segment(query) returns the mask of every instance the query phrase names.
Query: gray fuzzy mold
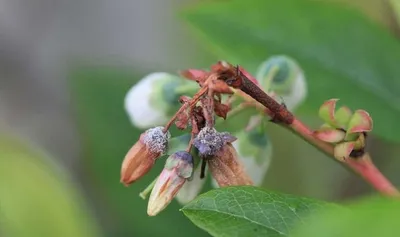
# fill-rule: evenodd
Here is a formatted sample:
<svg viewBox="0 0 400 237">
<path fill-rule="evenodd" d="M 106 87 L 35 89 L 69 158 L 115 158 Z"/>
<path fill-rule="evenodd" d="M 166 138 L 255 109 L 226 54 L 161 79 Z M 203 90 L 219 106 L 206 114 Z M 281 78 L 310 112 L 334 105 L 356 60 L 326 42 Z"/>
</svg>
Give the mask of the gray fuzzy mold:
<svg viewBox="0 0 400 237">
<path fill-rule="evenodd" d="M 199 132 L 199 133 L 196 137 L 193 142 L 193 144 L 198 150 L 200 155 L 203 156 L 214 156 L 226 143 L 230 143 L 236 140 L 236 138 L 228 133 L 229 132 L 221 132 L 223 133 L 217 132 L 215 128 L 205 127 Z"/>
<path fill-rule="evenodd" d="M 170 132 L 168 130 L 165 134 L 163 130 L 165 128 L 161 126 L 157 127 L 155 127 L 147 130 L 145 134 L 144 139 L 143 141 L 150 150 L 151 152 L 164 154 L 167 150 L 168 146 L 168 142 L 171 136 Z"/>
</svg>

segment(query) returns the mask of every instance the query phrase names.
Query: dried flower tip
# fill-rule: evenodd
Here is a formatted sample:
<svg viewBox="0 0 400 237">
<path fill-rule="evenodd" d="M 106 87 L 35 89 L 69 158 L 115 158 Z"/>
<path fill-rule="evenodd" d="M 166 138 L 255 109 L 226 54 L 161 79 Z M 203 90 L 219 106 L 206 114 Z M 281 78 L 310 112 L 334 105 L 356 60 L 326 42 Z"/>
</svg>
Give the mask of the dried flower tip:
<svg viewBox="0 0 400 237">
<path fill-rule="evenodd" d="M 222 148 L 226 143 L 235 141 L 236 139 L 235 137 L 226 132 L 221 132 L 223 133 L 217 132 L 215 128 L 205 126 L 207 127 L 202 128 L 199 133 L 196 137 L 193 142 L 193 144 L 198 150 L 200 155 L 203 156 L 212 156 L 222 149 Z"/>
<path fill-rule="evenodd" d="M 167 159 L 165 167 L 158 178 L 152 191 L 149 200 L 148 205 L 147 212 L 149 216 L 154 216 L 156 215 L 166 208 L 182 187 L 188 178 L 192 176 L 193 170 L 193 158 L 188 152 L 180 151 L 173 154 Z"/>
<path fill-rule="evenodd" d="M 151 152 L 163 154 L 167 151 L 168 146 L 168 142 L 171 136 L 170 132 L 169 131 L 165 132 L 163 131 L 164 127 L 160 126 L 159 127 L 155 127 L 147 130 L 144 137 L 143 141 L 149 149 Z"/>
<path fill-rule="evenodd" d="M 250 177 L 245 171 L 245 168 L 238 158 L 237 152 L 231 143 L 227 143 L 214 157 L 207 159 L 210 172 L 217 183 L 218 183 L 219 187 L 231 186 L 248 185 L 253 185 L 253 182 Z"/>
</svg>

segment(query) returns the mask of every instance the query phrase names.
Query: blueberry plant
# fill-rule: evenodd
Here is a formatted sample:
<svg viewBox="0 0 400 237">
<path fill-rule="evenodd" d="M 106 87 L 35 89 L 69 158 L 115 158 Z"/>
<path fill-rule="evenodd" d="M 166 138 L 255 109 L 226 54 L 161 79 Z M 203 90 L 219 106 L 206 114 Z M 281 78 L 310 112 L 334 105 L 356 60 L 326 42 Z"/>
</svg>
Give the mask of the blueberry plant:
<svg viewBox="0 0 400 237">
<path fill-rule="evenodd" d="M 182 212 L 196 225 L 214 236 L 363 236 L 368 235 L 399 236 L 399 229 L 390 220 L 396 209 L 400 208 L 399 198 L 400 194 L 394 185 L 376 168 L 368 151 L 367 138 L 376 126 L 368 109 L 354 107 L 354 100 L 361 89 L 353 85 L 354 97 L 344 96 L 343 103 L 349 102 L 351 106 L 336 106 L 340 93 L 334 98 L 327 97 L 320 101 L 315 113 L 321 120 L 321 125 L 314 129 L 302 122 L 294 113 L 297 107 L 306 102 L 310 89 L 315 95 L 315 90 L 307 76 L 307 66 L 303 68 L 301 59 L 316 58 L 323 61 L 312 53 L 304 51 L 295 45 L 269 50 L 273 52 L 289 51 L 294 55 L 273 54 L 268 57 L 260 52 L 249 53 L 248 48 L 270 44 L 280 46 L 274 37 L 263 31 L 259 34 L 260 20 L 252 14 L 261 17 L 255 7 L 267 8 L 273 5 L 267 1 L 255 1 L 248 4 L 238 1 L 213 3 L 187 12 L 187 19 L 225 52 L 226 57 L 233 61 L 218 61 L 208 69 L 193 68 L 184 70 L 176 75 L 163 72 L 150 73 L 129 90 L 125 98 L 125 110 L 134 126 L 145 130 L 125 156 L 121 169 L 121 182 L 128 187 L 150 172 L 156 162 L 165 162 L 164 168 L 140 195 L 145 200 L 149 195 L 146 213 L 154 217 L 167 208 L 174 198 L 183 205 Z M 342 205 L 270 191 L 259 187 L 268 169 L 274 151 L 266 130 L 266 123 L 272 123 L 296 135 L 362 178 L 376 190 L 379 196 L 349 205 Z M 305 1 L 293 2 L 284 1 L 275 4 L 298 15 L 325 12 L 328 19 L 331 13 L 328 7 Z M 290 23 L 274 12 L 270 11 L 265 20 L 283 22 L 278 28 L 276 34 L 283 37 L 279 29 Z M 205 193 L 199 194 L 209 175 L 215 189 Z M 311 38 L 316 43 L 330 40 L 321 34 Z M 238 45 L 235 35 L 248 35 L 243 38 L 244 45 Z M 379 127 L 379 135 L 390 137 L 396 136 L 385 132 Z M 173 126 L 184 133 L 176 135 L 170 131 Z M 220 28 L 222 35 L 215 26 L 209 26 L 213 19 Z M 354 46 L 354 54 L 367 49 Z M 334 57 L 336 46 L 334 41 L 330 54 Z M 349 61 L 349 66 L 362 67 L 354 61 Z M 343 75 L 353 71 L 344 66 Z M 320 27 L 313 22 L 305 22 L 311 26 Z M 371 107 L 375 115 L 378 108 Z M 376 219 L 380 216 L 384 217 L 382 221 Z M 399 53 L 400 46 L 394 46 Z M 242 23 L 238 17 L 244 16 Z M 321 67 L 329 68 L 327 63 Z M 380 115 L 378 121 L 384 121 Z M 262 41 L 264 36 L 268 42 Z"/>
</svg>

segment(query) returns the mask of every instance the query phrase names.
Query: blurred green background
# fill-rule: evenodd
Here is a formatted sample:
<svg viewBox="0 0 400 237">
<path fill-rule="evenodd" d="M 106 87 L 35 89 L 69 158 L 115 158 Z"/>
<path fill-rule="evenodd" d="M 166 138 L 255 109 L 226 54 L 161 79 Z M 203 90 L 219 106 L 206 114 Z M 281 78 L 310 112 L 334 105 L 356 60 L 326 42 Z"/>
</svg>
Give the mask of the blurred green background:
<svg viewBox="0 0 400 237">
<path fill-rule="evenodd" d="M 25 65 L 25 61 L 9 60 L 13 54 L 22 54 L 26 51 L 7 52 L 1 62 L 0 98 L 0 236 L 176 236 L 207 236 L 207 234 L 190 223 L 179 210 L 180 206 L 175 201 L 157 217 L 146 216 L 147 203 L 137 195 L 161 170 L 163 165 L 160 161 L 147 176 L 128 188 L 119 183 L 121 162 L 128 149 L 135 143 L 141 131 L 132 126 L 123 108 L 123 101 L 127 90 L 146 74 L 156 71 L 176 72 L 190 67 L 205 68 L 221 59 L 241 64 L 253 72 L 260 62 L 275 54 L 288 54 L 299 61 L 312 88 L 305 104 L 295 113 L 311 126 L 316 127 L 321 123 L 316 117 L 318 106 L 326 99 L 337 96 L 354 109 L 360 108 L 367 109 L 378 124 L 376 133 L 369 140 L 369 149 L 378 167 L 396 186 L 400 185 L 398 134 L 399 129 L 395 122 L 400 118 L 400 72 L 399 11 L 399 1 L 369 0 L 300 0 L 295 2 L 266 0 L 262 1 L 137 1 L 130 2 L 116 1 L 109 4 L 86 1 L 83 10 L 77 2 L 66 4 L 64 0 L 51 7 L 68 6 L 72 10 L 63 12 L 64 21 L 85 25 L 88 31 L 70 30 L 67 34 L 75 36 L 70 46 L 74 50 L 66 50 L 41 60 L 39 70 L 32 70 L 32 66 L 9 67 L 10 63 Z M 270 126 L 269 132 L 274 148 L 272 164 L 262 186 L 268 189 L 331 201 L 342 202 L 373 193 L 372 189 L 360 179 L 293 135 L 275 126 Z M 66 67 L 54 74 L 40 74 L 55 68 L 52 59 L 71 52 L 76 53 L 62 63 Z M 100 18 L 110 19 L 122 12 L 126 16 L 132 10 L 134 17 L 119 17 L 120 22 L 101 26 Z M 49 31 L 50 39 L 38 49 L 54 50 L 65 46 L 53 42 L 51 36 L 59 31 Z M 101 3 L 106 9 L 100 13 L 90 8 Z M 110 44 L 102 42 L 102 30 L 109 35 Z M 30 75 L 47 75 L 48 80 L 31 79 Z M 86 52 L 85 47 L 97 44 L 97 38 L 101 43 Z M 54 28 L 65 27 L 60 19 Z M 74 44 L 81 37 L 87 44 Z M 27 72 L 23 74 L 13 73 L 21 68 Z M 20 5 L 25 10 L 29 11 L 30 5 Z M 46 6 L 53 1 L 39 1 Z M 12 35 L 18 40 L 23 34 Z M 33 57 L 33 63 L 42 58 Z M 130 37 L 124 38 L 131 31 Z"/>
</svg>

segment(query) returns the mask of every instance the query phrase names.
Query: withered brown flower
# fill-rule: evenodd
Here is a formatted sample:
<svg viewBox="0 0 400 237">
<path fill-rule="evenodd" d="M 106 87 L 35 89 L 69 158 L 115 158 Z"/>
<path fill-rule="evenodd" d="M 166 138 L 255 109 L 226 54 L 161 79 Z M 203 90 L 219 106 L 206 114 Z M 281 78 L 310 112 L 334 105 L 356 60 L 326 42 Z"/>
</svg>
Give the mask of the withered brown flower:
<svg viewBox="0 0 400 237">
<path fill-rule="evenodd" d="M 235 149 L 231 143 L 226 143 L 213 157 L 207 158 L 209 169 L 211 174 L 216 181 L 220 187 L 230 186 L 249 185 L 253 185 L 253 182 L 249 175 L 245 172 L 245 168 L 239 159 L 237 153 Z"/>
<path fill-rule="evenodd" d="M 204 127 L 193 141 L 194 146 L 198 149 L 200 156 L 208 163 L 210 172 L 220 187 L 234 185 L 253 185 L 253 182 L 249 176 L 245 171 L 243 164 L 239 160 L 236 150 L 231 143 L 235 141 L 235 137 L 226 132 L 217 132 L 215 128 Z"/>
<path fill-rule="evenodd" d="M 131 148 L 126 155 L 122 163 L 121 172 L 121 182 L 127 186 L 128 185 L 134 182 L 146 174 L 153 166 L 157 158 L 164 154 L 166 152 L 168 145 L 168 140 L 170 136 L 169 132 L 164 132 L 162 127 L 155 127 L 148 130 L 141 134 L 139 139 Z"/>
</svg>

